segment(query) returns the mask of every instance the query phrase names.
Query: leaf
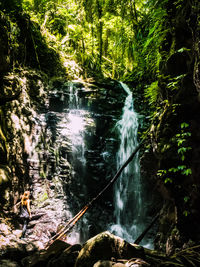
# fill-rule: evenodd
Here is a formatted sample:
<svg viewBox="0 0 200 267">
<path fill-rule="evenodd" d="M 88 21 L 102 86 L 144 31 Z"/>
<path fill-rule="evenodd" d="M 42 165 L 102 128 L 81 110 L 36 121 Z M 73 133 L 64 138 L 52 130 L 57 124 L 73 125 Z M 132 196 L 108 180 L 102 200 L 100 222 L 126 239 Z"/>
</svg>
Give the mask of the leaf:
<svg viewBox="0 0 200 267">
<path fill-rule="evenodd" d="M 185 170 L 184 170 L 181 172 L 182 174 L 187 176 L 192 174 L 192 170 L 189 168 Z"/>
<path fill-rule="evenodd" d="M 188 49 L 184 47 L 183 47 L 176 52 L 180 53 L 183 53 L 185 51 L 190 51 L 192 49 Z"/>
<path fill-rule="evenodd" d="M 183 215 L 188 216 L 189 215 L 189 211 L 185 210 L 183 211 Z"/>
<path fill-rule="evenodd" d="M 186 166 L 184 165 L 180 165 L 176 168 L 178 168 L 178 170 L 182 170 L 186 168 Z"/>
<path fill-rule="evenodd" d="M 182 154 L 186 152 L 187 150 L 187 148 L 186 147 L 182 147 L 178 149 L 178 154 Z"/>
<path fill-rule="evenodd" d="M 181 129 L 189 127 L 189 124 L 184 122 L 182 123 L 181 124 Z"/>
<path fill-rule="evenodd" d="M 182 143 L 186 141 L 186 139 L 178 139 L 177 142 L 178 146 L 182 145 Z"/>
<path fill-rule="evenodd" d="M 184 132 L 186 133 L 182 133 L 182 136 L 185 136 L 183 137 L 187 136 L 191 136 L 191 133 L 189 132 Z"/>
<path fill-rule="evenodd" d="M 175 172 L 174 173 L 178 171 L 178 168 L 171 168 L 167 171 L 171 172 Z"/>
<path fill-rule="evenodd" d="M 166 178 L 164 182 L 165 183 L 169 183 L 167 182 L 172 183 L 173 182 L 171 178 Z"/>
<path fill-rule="evenodd" d="M 75 26 L 73 25 L 68 25 L 68 28 L 71 30 L 75 31 Z"/>
<path fill-rule="evenodd" d="M 189 196 L 185 196 L 184 199 L 185 202 L 187 203 L 189 201 L 190 197 Z"/>
<path fill-rule="evenodd" d="M 161 176 L 167 173 L 167 171 L 165 170 L 158 170 L 157 173 L 158 176 Z"/>
<path fill-rule="evenodd" d="M 181 157 L 182 162 L 183 160 L 184 162 L 185 157 L 183 154 Z"/>
</svg>

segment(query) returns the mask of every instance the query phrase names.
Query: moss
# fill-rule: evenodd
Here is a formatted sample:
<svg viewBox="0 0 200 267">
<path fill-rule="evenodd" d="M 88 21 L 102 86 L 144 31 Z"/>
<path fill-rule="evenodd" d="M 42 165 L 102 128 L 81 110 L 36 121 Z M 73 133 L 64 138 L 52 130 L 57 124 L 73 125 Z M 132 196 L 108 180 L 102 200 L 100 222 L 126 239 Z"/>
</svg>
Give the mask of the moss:
<svg viewBox="0 0 200 267">
<path fill-rule="evenodd" d="M 7 183 L 11 180 L 9 170 L 6 166 L 0 165 L 0 185 L 2 186 L 3 183 Z"/>
<path fill-rule="evenodd" d="M 38 198 L 38 203 L 42 203 L 43 202 L 49 198 L 47 193 L 45 190 Z"/>
</svg>

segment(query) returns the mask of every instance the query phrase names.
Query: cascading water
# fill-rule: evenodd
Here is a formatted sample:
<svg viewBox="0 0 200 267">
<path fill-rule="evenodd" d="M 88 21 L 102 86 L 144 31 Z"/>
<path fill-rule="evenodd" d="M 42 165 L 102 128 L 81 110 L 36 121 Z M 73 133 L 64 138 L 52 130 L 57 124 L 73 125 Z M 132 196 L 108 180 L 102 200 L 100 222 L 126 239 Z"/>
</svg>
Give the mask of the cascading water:
<svg viewBox="0 0 200 267">
<path fill-rule="evenodd" d="M 114 192 L 114 200 L 115 212 L 116 224 L 111 226 L 111 231 L 115 234 L 123 238 L 129 242 L 132 242 L 141 234 L 145 227 L 144 222 L 144 208 L 142 196 L 142 189 L 140 173 L 139 155 L 137 153 L 132 161 L 128 165 L 124 170 L 119 179 L 115 185 Z M 138 145 L 137 137 L 138 125 L 138 114 L 134 111 L 132 94 L 130 90 L 127 85 L 121 83 L 122 87 L 126 91 L 127 95 L 123 109 L 123 113 L 121 119 L 117 122 L 116 127 L 118 131 L 121 141 L 117 155 L 117 168 L 121 167 L 131 154 Z M 148 246 L 148 244 L 142 244 Z"/>
<path fill-rule="evenodd" d="M 52 132 L 53 151 L 57 151 L 57 158 L 53 159 L 59 167 L 55 168 L 56 174 L 60 179 L 66 180 L 65 191 L 66 195 L 66 211 L 69 211 L 68 217 L 75 215 L 85 203 L 97 194 L 102 187 L 112 178 L 113 168 L 117 170 L 127 159 L 138 144 L 137 139 L 138 117 L 133 108 L 133 102 L 132 95 L 128 87 L 122 83 L 122 85 L 127 94 L 126 101 L 123 110 L 123 116 L 116 126 L 121 142 L 117 156 L 117 166 L 113 156 L 116 152 L 116 147 L 118 141 L 112 130 L 120 111 L 116 110 L 116 99 L 122 107 L 124 102 L 124 96 L 121 98 L 121 86 L 118 87 L 119 92 L 108 95 L 106 89 L 101 90 L 99 95 L 94 97 L 93 90 L 91 92 L 85 91 L 74 83 L 67 84 L 67 91 L 64 91 L 58 100 L 57 95 L 54 93 L 57 105 L 62 104 L 62 109 L 54 104 L 50 105 L 56 111 L 49 114 L 49 126 Z M 115 214 L 111 212 L 113 205 L 113 201 L 109 192 L 104 196 L 103 203 L 97 203 L 98 207 L 87 213 L 73 231 L 71 235 L 71 239 L 73 243 L 80 242 L 84 242 L 89 238 L 100 232 L 105 230 L 110 225 L 114 223 L 114 214 L 117 221 L 112 227 L 111 231 L 130 242 L 134 241 L 141 233 L 146 225 L 144 219 L 144 210 L 142 188 L 140 178 L 140 171 L 138 155 L 136 155 L 134 159 L 125 169 L 118 182 L 115 186 Z M 71 166 L 70 172 L 72 176 L 67 179 L 68 176 L 67 161 Z M 97 223 L 96 218 L 101 218 Z M 64 109 L 66 101 L 66 109 Z"/>
<path fill-rule="evenodd" d="M 68 130 L 67 137 L 68 135 L 71 145 L 71 158 L 70 163 L 73 167 L 72 178 L 75 184 L 75 189 L 78 194 L 80 198 L 77 201 L 83 201 L 84 197 L 87 196 L 87 186 L 85 182 L 85 178 L 87 174 L 85 153 L 86 149 L 85 137 L 86 131 L 87 126 L 93 123 L 93 121 L 88 111 L 83 109 L 82 105 L 78 103 L 82 100 L 78 96 L 78 92 L 71 82 L 69 88 L 70 95 L 69 100 L 69 112 L 67 116 L 68 120 L 67 126 Z M 87 227 L 88 223 L 86 218 L 84 217 L 81 223 L 81 228 L 78 229 L 79 234 L 78 235 L 78 242 L 86 241 L 87 237 Z M 85 203 L 83 202 L 80 207 Z"/>
</svg>

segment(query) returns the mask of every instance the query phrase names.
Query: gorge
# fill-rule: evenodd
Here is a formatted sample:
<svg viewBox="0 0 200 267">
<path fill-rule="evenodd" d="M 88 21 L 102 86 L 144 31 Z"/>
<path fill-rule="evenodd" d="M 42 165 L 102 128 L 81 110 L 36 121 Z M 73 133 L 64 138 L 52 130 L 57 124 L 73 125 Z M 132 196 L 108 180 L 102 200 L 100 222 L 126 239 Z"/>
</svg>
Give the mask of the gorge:
<svg viewBox="0 0 200 267">
<path fill-rule="evenodd" d="M 200 261 L 199 242 L 200 233 L 199 222 L 199 172 L 199 149 L 200 145 L 199 132 L 199 83 L 199 0 L 164 1 L 94 0 L 81 1 L 69 0 L 46 1 L 26 0 L 9 0 L 0 2 L 0 217 L 0 265 L 5 266 L 81 266 L 101 266 L 101 264 L 116 264 L 146 266 L 198 266 Z M 81 218 L 73 228 L 72 232 L 53 242 L 52 238 L 110 181 L 141 140 L 143 145 L 115 183 Z M 32 218 L 29 222 L 25 240 L 20 239 L 22 226 L 18 217 L 20 197 L 24 190 L 30 190 Z M 140 243 L 141 247 L 133 244 L 136 239 L 150 224 L 150 228 Z M 155 224 L 151 224 L 156 215 L 157 220 Z M 132 258 L 139 262 L 129 263 Z"/>
</svg>

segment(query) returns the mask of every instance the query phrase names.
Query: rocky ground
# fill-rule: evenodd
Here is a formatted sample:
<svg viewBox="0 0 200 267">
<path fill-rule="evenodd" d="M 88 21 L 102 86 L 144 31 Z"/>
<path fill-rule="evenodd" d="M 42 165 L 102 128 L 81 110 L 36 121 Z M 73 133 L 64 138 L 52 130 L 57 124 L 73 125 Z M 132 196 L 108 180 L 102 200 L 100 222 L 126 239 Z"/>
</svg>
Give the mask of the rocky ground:
<svg viewBox="0 0 200 267">
<path fill-rule="evenodd" d="M 45 248 L 46 244 L 43 239 L 39 240 L 35 240 L 30 236 L 24 239 L 18 239 L 21 233 L 20 230 L 13 230 L 4 223 L 0 225 L 1 234 L 0 238 L 1 242 L 1 253 L 0 266 L 4 267 L 8 266 L 12 267 L 27 266 L 65 266 L 88 267 L 92 266 L 97 267 L 103 266 L 106 267 L 113 266 L 117 267 L 124 266 L 150 266 L 150 264 L 145 261 L 145 253 L 142 247 L 128 243 L 122 239 L 107 232 L 104 232 L 90 239 L 82 247 L 79 243 L 73 245 L 57 239 L 51 246 Z"/>
<path fill-rule="evenodd" d="M 72 267 L 134 267 L 150 266 L 154 267 L 181 266 L 179 267 L 192 266 L 199 266 L 200 259 L 199 246 L 190 247 L 171 256 L 167 256 L 156 251 L 150 250 L 137 245 L 129 243 L 122 239 L 106 231 L 99 234 L 90 239 L 82 245 L 80 244 L 71 244 L 62 240 L 56 239 L 51 245 L 47 246 L 43 239 L 39 240 L 35 240 L 30 237 L 23 239 L 18 239 L 21 233 L 20 230 L 14 230 L 4 223 L 1 223 L 0 228 L 0 247 L 1 251 L 0 258 L 0 267 L 41 267 L 59 267 L 63 266 Z"/>
</svg>

